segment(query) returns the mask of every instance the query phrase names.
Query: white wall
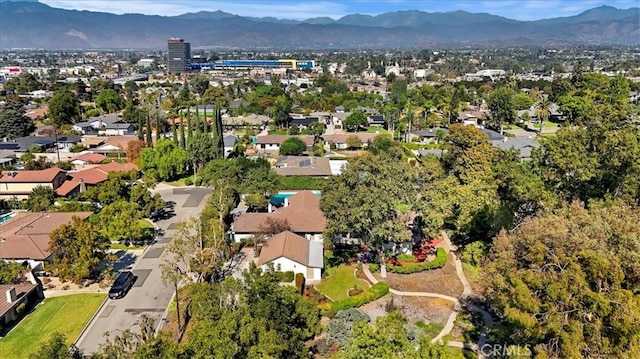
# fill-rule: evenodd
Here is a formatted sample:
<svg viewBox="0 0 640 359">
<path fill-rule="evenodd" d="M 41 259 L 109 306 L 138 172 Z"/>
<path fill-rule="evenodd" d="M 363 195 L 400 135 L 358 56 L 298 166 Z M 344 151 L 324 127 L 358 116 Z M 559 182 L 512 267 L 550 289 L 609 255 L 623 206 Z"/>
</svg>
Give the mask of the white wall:
<svg viewBox="0 0 640 359">
<path fill-rule="evenodd" d="M 295 273 L 301 273 L 304 275 L 307 282 L 313 282 L 321 280 L 321 268 L 313 268 L 313 274 L 310 278 L 308 275 L 307 267 L 299 263 L 293 261 L 287 258 L 282 257 L 270 262 L 274 264 L 274 268 L 280 268 L 280 271 L 284 272 L 288 271 L 292 271 Z M 262 266 L 265 271 L 268 267 L 268 263 Z"/>
</svg>

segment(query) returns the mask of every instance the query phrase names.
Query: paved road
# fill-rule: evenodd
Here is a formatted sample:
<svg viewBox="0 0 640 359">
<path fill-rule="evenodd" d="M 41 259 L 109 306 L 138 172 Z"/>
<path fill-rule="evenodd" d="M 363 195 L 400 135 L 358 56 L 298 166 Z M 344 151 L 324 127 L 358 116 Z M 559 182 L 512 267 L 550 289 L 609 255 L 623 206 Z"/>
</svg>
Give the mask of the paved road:
<svg viewBox="0 0 640 359">
<path fill-rule="evenodd" d="M 116 300 L 108 299 L 95 318 L 79 339 L 76 345 L 86 356 L 98 350 L 100 345 L 105 342 L 105 333 L 123 330 L 133 327 L 139 316 L 145 314 L 156 319 L 156 324 L 160 325 L 160 320 L 170 301 L 174 290 L 171 286 L 167 287 L 162 283 L 159 267 L 165 243 L 169 242 L 178 222 L 189 217 L 199 215 L 206 202 L 203 198 L 211 191 L 201 188 L 177 188 L 165 185 L 159 185 L 153 192 L 160 193 L 165 200 L 175 202 L 174 210 L 175 216 L 159 220 L 156 224 L 160 230 L 164 231 L 164 236 L 158 239 L 157 243 L 150 246 L 138 257 L 133 265 L 132 270 L 137 277 L 133 287 L 124 298 Z"/>
</svg>

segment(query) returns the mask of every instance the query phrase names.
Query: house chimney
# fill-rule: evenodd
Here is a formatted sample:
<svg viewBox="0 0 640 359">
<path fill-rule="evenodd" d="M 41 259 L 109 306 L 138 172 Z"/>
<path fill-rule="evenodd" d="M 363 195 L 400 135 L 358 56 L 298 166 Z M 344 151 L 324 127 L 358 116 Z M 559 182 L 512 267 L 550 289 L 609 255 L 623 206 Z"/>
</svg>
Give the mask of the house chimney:
<svg viewBox="0 0 640 359">
<path fill-rule="evenodd" d="M 17 298 L 15 287 L 11 287 L 10 289 L 6 291 L 6 300 L 9 304 L 14 302 L 18 299 Z"/>
</svg>

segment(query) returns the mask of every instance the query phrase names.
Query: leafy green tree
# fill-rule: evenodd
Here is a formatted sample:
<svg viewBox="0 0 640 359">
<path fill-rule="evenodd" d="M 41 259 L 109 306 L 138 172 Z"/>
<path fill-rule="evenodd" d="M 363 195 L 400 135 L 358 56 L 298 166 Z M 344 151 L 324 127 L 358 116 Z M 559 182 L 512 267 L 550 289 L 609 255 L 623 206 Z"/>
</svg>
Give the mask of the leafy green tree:
<svg viewBox="0 0 640 359">
<path fill-rule="evenodd" d="M 623 239 L 637 238 L 638 226 L 634 229 L 615 227 L 620 219 L 606 212 L 613 210 L 638 224 L 638 211 L 632 207 L 616 208 L 619 204 L 613 203 L 595 211 L 586 210 L 577 202 L 555 213 L 542 214 L 523 224 L 510 233 L 502 232 L 494 241 L 485 277 L 487 284 L 487 294 L 494 309 L 505 324 L 505 329 L 500 332 L 500 340 L 517 345 L 533 345 L 534 356 L 547 357 L 583 357 L 588 353 L 609 357 L 635 357 L 640 355 L 640 332 L 636 323 L 640 318 L 640 302 L 629 288 L 637 288 L 635 270 L 625 266 L 616 252 L 620 249 L 620 233 L 625 232 Z M 634 256 L 638 254 L 637 241 Z"/>
<path fill-rule="evenodd" d="M 108 239 L 100 234 L 99 228 L 87 221 L 75 216 L 70 224 L 64 224 L 53 231 L 50 235 L 49 246 L 49 250 L 53 251 L 53 267 L 62 280 L 71 280 L 78 283 L 85 279 L 95 276 L 103 260 L 112 258 L 106 254 L 106 250 L 110 247 L 110 243 Z"/>
<path fill-rule="evenodd" d="M 189 154 L 190 160 L 196 168 L 199 168 L 208 162 L 216 158 L 216 147 L 209 133 L 196 132 L 192 137 L 188 139 L 187 148 L 187 153 Z"/>
<path fill-rule="evenodd" d="M 47 186 L 42 186 L 40 185 L 35 187 L 29 195 L 25 205 L 28 210 L 33 212 L 37 212 L 46 211 L 51 209 L 55 201 L 55 194 L 52 188 Z"/>
<path fill-rule="evenodd" d="M 115 90 L 111 89 L 105 89 L 99 93 L 95 100 L 97 106 L 98 106 L 105 111 L 109 113 L 115 112 L 121 109 L 123 105 L 123 100 Z"/>
<path fill-rule="evenodd" d="M 29 359 L 79 359 L 83 357 L 81 353 L 70 351 L 70 347 L 66 343 L 66 339 L 64 335 L 58 332 L 52 334 L 40 347 L 38 350 L 29 355 Z"/>
<path fill-rule="evenodd" d="M 488 105 L 490 112 L 490 125 L 499 130 L 502 135 L 504 124 L 513 124 L 516 118 L 514 102 L 514 92 L 512 89 L 505 87 L 500 87 L 489 94 Z"/>
<path fill-rule="evenodd" d="M 250 210 L 255 211 L 259 211 L 267 209 L 269 203 L 269 199 L 263 194 L 257 193 L 252 194 L 246 194 L 244 200 Z"/>
<path fill-rule="evenodd" d="M 139 164 L 142 170 L 149 176 L 159 180 L 171 180 L 182 177 L 186 172 L 189 161 L 189 154 L 183 149 L 176 146 L 174 142 L 166 139 L 162 139 L 156 142 L 156 148 L 144 148 L 140 153 Z"/>
<path fill-rule="evenodd" d="M 28 72 L 24 72 L 19 75 L 8 80 L 4 87 L 7 90 L 12 91 L 16 94 L 21 95 L 25 95 L 33 91 L 44 88 L 39 80 L 32 74 Z"/>
<path fill-rule="evenodd" d="M 368 123 L 367 118 L 364 112 L 357 110 L 353 112 L 344 120 L 343 125 L 345 129 L 349 132 L 356 132 L 362 128 L 366 128 Z"/>
<path fill-rule="evenodd" d="M 324 132 L 325 128 L 324 124 L 321 122 L 313 122 L 307 126 L 307 130 L 310 134 L 314 136 L 314 142 L 317 142 Z"/>
<path fill-rule="evenodd" d="M 79 109 L 79 102 L 69 91 L 61 91 L 55 93 L 49 101 L 48 104 L 48 116 L 57 126 L 61 126 L 65 124 L 75 124 L 81 117 Z"/>
<path fill-rule="evenodd" d="M 0 261 L 0 284 L 16 284 L 21 282 L 24 278 L 24 273 L 26 268 L 16 262 L 8 261 L 10 262 Z"/>
<path fill-rule="evenodd" d="M 7 101 L 7 102 L 0 104 L 0 138 L 14 139 L 20 137 L 29 135 L 35 128 L 35 124 L 29 117 L 25 116 L 25 112 L 24 107 L 20 103 L 12 101 Z"/>
<path fill-rule="evenodd" d="M 513 101 L 513 105 L 515 110 L 527 110 L 534 104 L 534 100 L 528 95 L 525 93 L 519 92 L 514 96 Z"/>
<path fill-rule="evenodd" d="M 305 142 L 300 139 L 301 138 L 295 137 L 291 137 L 286 140 L 281 144 L 279 152 L 281 156 L 297 156 L 301 155 L 305 152 L 307 147 Z"/>
<path fill-rule="evenodd" d="M 113 242 L 134 242 L 141 241 L 145 234 L 140 223 L 142 216 L 137 204 L 119 200 L 103 207 L 99 214 L 101 234 Z"/>
<path fill-rule="evenodd" d="M 384 152 L 377 155 L 368 154 L 350 162 L 341 175 L 329 178 L 323 191 L 320 206 L 328 220 L 325 237 L 331 240 L 349 235 L 360 240 L 378 253 L 382 275 L 386 277 L 386 261 L 385 246 L 389 243 L 404 241 L 410 239 L 410 234 L 396 207 L 412 207 L 416 199 L 416 194 L 411 184 L 416 183 L 415 171 L 405 162 L 389 153 Z"/>
</svg>

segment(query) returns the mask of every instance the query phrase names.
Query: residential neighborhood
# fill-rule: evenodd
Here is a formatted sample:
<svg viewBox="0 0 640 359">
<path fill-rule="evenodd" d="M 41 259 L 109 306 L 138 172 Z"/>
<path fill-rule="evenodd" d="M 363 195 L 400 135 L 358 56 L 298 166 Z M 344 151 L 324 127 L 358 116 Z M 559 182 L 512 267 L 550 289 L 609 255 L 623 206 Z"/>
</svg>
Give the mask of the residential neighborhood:
<svg viewBox="0 0 640 359">
<path fill-rule="evenodd" d="M 425 43 L 419 47 L 386 49 L 367 44 L 357 48 L 243 48 L 206 47 L 194 33 L 162 39 L 163 48 L 85 49 L 73 45 L 88 35 L 68 28 L 69 49 L 5 49 L 0 35 L 0 324 L 0 358 L 77 358 L 455 358 L 640 358 L 640 334 L 636 328 L 640 305 L 640 108 L 640 50 L 634 45 L 599 44 L 576 46 L 556 40 L 514 48 L 498 40 L 489 44 Z M 408 24 L 423 16 L 425 27 L 442 26 L 436 13 L 417 11 L 345 17 L 338 26 L 390 32 L 396 40 L 408 36 L 411 26 L 385 27 L 403 16 Z M 202 11 L 149 19 L 179 24 L 212 21 L 233 29 L 245 18 L 224 12 Z M 457 21 L 481 28 L 496 15 L 460 12 Z M 605 21 L 624 21 L 635 27 L 633 9 L 610 9 Z M 300 30 L 327 28 L 336 21 L 318 17 L 298 24 Z M 272 30 L 293 24 L 282 19 L 272 18 Z M 258 36 L 292 38 L 272 31 Z M 3 8 L 40 5 L 0 3 Z M 76 11 L 82 19 L 93 11 Z"/>
</svg>

